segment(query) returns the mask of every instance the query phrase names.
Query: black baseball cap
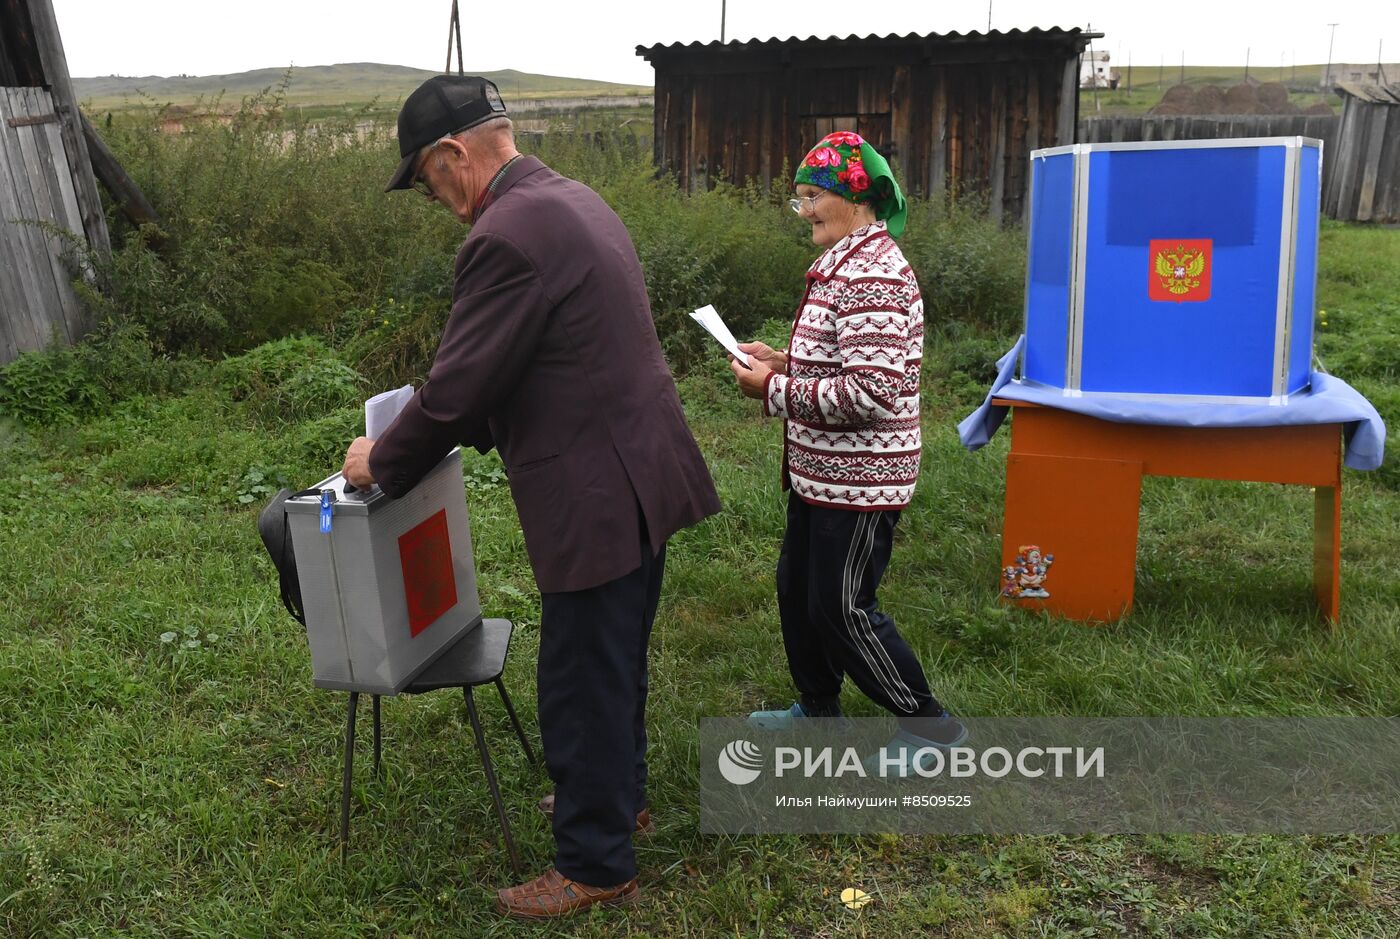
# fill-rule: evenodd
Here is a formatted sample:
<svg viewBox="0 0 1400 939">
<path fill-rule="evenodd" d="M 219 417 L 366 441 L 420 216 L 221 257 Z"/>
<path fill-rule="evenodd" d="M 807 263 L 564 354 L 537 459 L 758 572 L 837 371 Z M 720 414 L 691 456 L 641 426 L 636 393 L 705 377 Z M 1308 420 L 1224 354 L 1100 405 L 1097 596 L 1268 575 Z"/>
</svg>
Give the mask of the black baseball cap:
<svg viewBox="0 0 1400 939">
<path fill-rule="evenodd" d="M 401 161 L 385 192 L 411 188 L 413 183 L 415 158 L 420 149 L 445 136 L 462 131 L 495 117 L 505 116 L 506 109 L 495 84 L 480 76 L 438 75 L 426 81 L 410 94 L 399 113 L 397 123 Z"/>
</svg>

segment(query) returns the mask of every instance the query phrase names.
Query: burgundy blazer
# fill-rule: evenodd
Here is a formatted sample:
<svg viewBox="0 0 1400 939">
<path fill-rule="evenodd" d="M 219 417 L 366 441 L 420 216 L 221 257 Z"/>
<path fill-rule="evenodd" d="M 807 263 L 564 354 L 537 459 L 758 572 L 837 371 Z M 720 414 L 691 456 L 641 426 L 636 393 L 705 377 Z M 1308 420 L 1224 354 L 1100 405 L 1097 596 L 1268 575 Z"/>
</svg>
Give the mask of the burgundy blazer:
<svg viewBox="0 0 1400 939">
<path fill-rule="evenodd" d="M 643 514 L 653 553 L 676 531 L 720 510 L 709 471 L 687 426 L 672 376 L 662 356 L 637 254 L 623 223 L 594 191 L 549 169 L 533 156 L 511 164 L 457 255 L 453 307 L 427 380 L 371 450 L 370 468 L 380 487 L 392 497 L 408 492 L 453 446 L 463 442 L 486 452 L 494 445 L 504 461 L 538 588 L 549 593 L 586 589 L 620 577 L 640 567 L 638 506 Z"/>
</svg>

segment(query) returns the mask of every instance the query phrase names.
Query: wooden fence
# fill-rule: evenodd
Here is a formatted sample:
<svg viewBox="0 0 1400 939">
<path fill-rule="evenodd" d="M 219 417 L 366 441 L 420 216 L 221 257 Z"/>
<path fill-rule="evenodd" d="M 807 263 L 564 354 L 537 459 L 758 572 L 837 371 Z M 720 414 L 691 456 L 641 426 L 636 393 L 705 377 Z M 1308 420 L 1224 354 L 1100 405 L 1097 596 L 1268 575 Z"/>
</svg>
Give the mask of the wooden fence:
<svg viewBox="0 0 1400 939">
<path fill-rule="evenodd" d="M 83 335 L 83 313 L 72 285 L 74 274 L 63 259 L 74 245 L 85 248 L 84 225 L 62 135 L 62 125 L 49 92 L 40 87 L 0 88 L 0 260 L 0 363 L 8 362 L 23 351 L 40 348 L 53 339 L 71 342 Z"/>
<path fill-rule="evenodd" d="M 1332 218 L 1395 224 L 1400 222 L 1400 84 L 1385 86 L 1348 85 L 1339 86 L 1345 98 L 1338 145 L 1333 156 L 1340 169 L 1324 194 L 1324 211 Z"/>
<path fill-rule="evenodd" d="M 1337 116 L 1277 115 L 1155 116 L 1131 118 L 1092 118 L 1079 121 L 1077 140 L 1084 143 L 1295 136 L 1313 137 L 1323 141 L 1323 208 L 1328 217 L 1349 221 L 1398 222 L 1400 217 L 1389 217 L 1385 207 L 1395 203 L 1391 216 L 1400 213 L 1400 185 L 1381 180 L 1380 188 L 1385 200 L 1371 209 L 1381 167 L 1395 164 L 1400 150 L 1400 108 L 1371 110 L 1350 123 Z M 1390 128 L 1385 128 L 1388 111 Z"/>
</svg>

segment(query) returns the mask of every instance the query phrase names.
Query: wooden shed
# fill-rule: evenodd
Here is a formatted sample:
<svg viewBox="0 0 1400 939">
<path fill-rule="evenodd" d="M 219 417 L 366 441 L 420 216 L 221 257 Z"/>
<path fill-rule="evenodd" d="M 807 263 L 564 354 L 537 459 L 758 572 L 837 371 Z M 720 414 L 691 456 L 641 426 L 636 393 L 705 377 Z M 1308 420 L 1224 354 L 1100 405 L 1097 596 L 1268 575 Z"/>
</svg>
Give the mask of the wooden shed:
<svg viewBox="0 0 1400 939">
<path fill-rule="evenodd" d="M 63 260 L 75 242 L 102 253 L 109 251 L 108 235 L 51 0 L 0 0 L 0 364 L 11 361 L 21 352 L 41 348 L 54 339 L 72 342 L 84 333 L 84 316 L 72 285 L 73 271 Z"/>
<path fill-rule="evenodd" d="M 1343 109 L 1334 152 L 1326 153 L 1323 160 L 1332 162 L 1333 171 L 1328 173 L 1328 185 L 1324 197 L 1324 210 L 1329 217 L 1346 221 L 1400 223 L 1400 84 L 1378 85 L 1341 84 L 1336 90 L 1343 98 Z"/>
<path fill-rule="evenodd" d="M 1024 219 L 1027 210 L 1028 156 L 1033 149 L 1073 143 L 1077 121 L 1079 56 L 1096 33 L 1054 28 L 981 33 L 762 40 L 639 46 L 636 51 L 655 68 L 654 160 L 693 190 L 724 180 L 738 184 L 752 178 L 766 185 L 785 178 L 810 146 L 833 129 L 856 130 L 890 159 L 907 191 L 933 196 L 950 189 L 985 194 L 996 218 Z"/>
</svg>

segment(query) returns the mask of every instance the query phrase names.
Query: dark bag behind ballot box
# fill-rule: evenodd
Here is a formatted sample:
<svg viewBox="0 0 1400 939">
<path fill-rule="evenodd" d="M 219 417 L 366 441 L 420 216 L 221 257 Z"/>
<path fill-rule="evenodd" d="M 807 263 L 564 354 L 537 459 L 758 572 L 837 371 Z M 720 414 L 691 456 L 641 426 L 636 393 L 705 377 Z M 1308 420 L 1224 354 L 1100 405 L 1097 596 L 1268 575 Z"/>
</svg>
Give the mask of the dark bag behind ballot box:
<svg viewBox="0 0 1400 939">
<path fill-rule="evenodd" d="M 259 518 L 259 532 L 279 572 L 282 598 L 290 613 L 305 623 L 312 659 L 314 683 L 318 687 L 382 694 L 397 694 L 443 650 L 481 623 L 460 454 L 455 449 L 403 498 L 391 499 L 376 487 L 347 493 L 345 479 L 338 473 L 302 493 L 280 492 Z"/>
</svg>

